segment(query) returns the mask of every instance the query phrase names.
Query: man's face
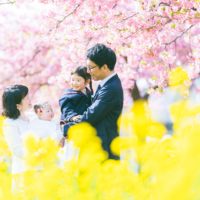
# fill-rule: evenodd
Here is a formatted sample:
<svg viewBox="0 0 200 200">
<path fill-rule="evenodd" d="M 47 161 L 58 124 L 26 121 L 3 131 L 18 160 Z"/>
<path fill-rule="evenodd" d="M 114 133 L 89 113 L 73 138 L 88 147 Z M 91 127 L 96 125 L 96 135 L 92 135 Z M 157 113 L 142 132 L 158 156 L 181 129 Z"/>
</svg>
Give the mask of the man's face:
<svg viewBox="0 0 200 200">
<path fill-rule="evenodd" d="M 97 65 L 89 59 L 87 59 L 87 64 L 88 70 L 87 68 L 88 73 L 90 73 L 93 80 L 97 81 L 99 80 L 103 80 L 105 76 L 105 71 L 104 67 L 103 67 L 99 69 L 99 66 Z M 90 71 L 89 69 L 90 67 Z"/>
</svg>

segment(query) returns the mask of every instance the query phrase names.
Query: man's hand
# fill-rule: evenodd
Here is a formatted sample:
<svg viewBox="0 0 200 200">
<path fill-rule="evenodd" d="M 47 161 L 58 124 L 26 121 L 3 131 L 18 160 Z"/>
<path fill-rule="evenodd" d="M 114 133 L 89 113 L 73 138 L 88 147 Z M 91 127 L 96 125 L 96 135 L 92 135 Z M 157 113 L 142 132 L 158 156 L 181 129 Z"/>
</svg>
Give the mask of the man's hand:
<svg viewBox="0 0 200 200">
<path fill-rule="evenodd" d="M 62 138 L 59 143 L 59 145 L 62 149 L 64 147 L 65 143 L 65 138 Z"/>
<path fill-rule="evenodd" d="M 80 119 L 82 115 L 78 115 L 73 117 L 69 120 L 74 121 L 78 121 L 78 119 Z"/>
</svg>

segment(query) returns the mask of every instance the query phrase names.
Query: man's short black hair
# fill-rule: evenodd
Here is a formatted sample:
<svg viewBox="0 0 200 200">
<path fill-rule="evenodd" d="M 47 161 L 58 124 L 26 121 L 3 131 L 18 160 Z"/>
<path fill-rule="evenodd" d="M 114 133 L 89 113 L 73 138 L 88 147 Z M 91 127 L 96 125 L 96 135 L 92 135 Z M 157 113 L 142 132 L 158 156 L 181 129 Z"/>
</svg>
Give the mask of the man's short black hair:
<svg viewBox="0 0 200 200">
<path fill-rule="evenodd" d="M 87 49 L 86 55 L 88 59 L 89 59 L 96 64 L 101 68 L 105 63 L 111 71 L 115 69 L 114 68 L 116 63 L 116 55 L 113 50 L 109 48 L 102 44 L 96 44 L 96 45 L 88 50 Z"/>
</svg>

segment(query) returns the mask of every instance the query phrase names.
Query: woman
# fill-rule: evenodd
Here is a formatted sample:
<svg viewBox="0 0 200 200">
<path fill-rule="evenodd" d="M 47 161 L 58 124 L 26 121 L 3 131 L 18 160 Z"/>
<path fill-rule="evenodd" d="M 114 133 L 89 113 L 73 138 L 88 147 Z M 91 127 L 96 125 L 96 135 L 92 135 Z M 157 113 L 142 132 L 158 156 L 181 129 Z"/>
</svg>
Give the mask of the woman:
<svg viewBox="0 0 200 200">
<path fill-rule="evenodd" d="M 3 123 L 3 131 L 10 150 L 12 154 L 12 174 L 14 175 L 12 188 L 14 193 L 23 186 L 23 176 L 25 171 L 32 169 L 37 171 L 42 169 L 42 166 L 34 167 L 28 166 L 25 162 L 25 158 L 27 155 L 27 149 L 23 146 L 22 141 L 23 134 L 28 130 L 28 125 L 31 119 L 35 117 L 34 113 L 26 113 L 27 110 L 31 109 L 32 105 L 31 106 L 31 101 L 28 94 L 28 87 L 21 85 L 14 85 L 7 87 L 4 91 L 2 99 L 3 103 L 3 110 L 2 115 L 7 117 Z"/>
</svg>

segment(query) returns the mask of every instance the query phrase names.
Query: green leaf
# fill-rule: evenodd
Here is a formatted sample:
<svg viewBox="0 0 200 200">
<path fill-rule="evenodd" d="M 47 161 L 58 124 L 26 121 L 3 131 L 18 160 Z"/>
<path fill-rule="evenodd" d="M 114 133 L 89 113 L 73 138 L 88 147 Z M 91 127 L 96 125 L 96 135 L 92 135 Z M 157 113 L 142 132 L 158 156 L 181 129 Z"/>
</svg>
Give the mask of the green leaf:
<svg viewBox="0 0 200 200">
<path fill-rule="evenodd" d="M 176 24 L 171 24 L 171 28 L 175 28 L 176 26 Z"/>
</svg>

